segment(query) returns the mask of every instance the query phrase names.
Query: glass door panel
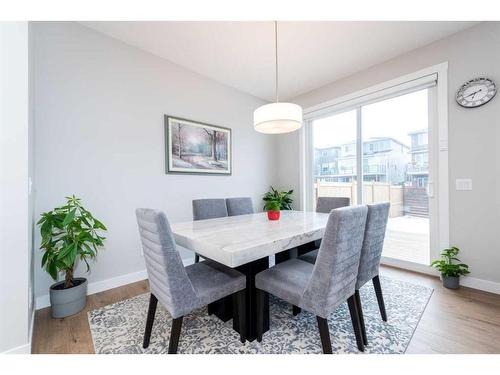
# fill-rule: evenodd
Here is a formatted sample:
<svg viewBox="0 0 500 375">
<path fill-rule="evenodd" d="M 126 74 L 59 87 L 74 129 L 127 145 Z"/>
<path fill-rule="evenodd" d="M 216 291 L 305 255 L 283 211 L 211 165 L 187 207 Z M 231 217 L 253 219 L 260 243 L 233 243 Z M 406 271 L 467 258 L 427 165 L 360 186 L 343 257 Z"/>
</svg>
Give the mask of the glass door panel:
<svg viewBox="0 0 500 375">
<path fill-rule="evenodd" d="M 406 261 L 428 265 L 430 256 L 429 201 L 427 193 L 429 174 L 428 124 L 429 119 L 428 102 L 428 89 L 422 90 L 361 107 L 362 140 L 363 150 L 363 202 L 367 204 L 387 201 L 391 203 L 390 215 L 384 245 L 383 256 Z"/>
<path fill-rule="evenodd" d="M 351 205 L 358 204 L 357 189 L 357 123 L 357 110 L 352 110 L 312 121 L 313 157 L 313 166 L 312 170 L 313 178 L 313 208 L 315 211 L 316 205 L 317 197 L 349 197 Z"/>
</svg>

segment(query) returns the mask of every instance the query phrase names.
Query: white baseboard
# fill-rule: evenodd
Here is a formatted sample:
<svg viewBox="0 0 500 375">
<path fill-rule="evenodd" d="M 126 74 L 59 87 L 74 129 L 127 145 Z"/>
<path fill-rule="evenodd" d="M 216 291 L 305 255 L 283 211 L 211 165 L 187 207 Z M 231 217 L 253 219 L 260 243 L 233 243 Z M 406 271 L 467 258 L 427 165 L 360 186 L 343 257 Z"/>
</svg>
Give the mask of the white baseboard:
<svg viewBox="0 0 500 375">
<path fill-rule="evenodd" d="M 471 277 L 465 276 L 460 278 L 460 285 L 467 287 L 484 291 L 497 294 L 500 294 L 500 283 L 490 281 Z"/>
<path fill-rule="evenodd" d="M 382 257 L 381 264 L 383 264 L 394 267 L 409 270 L 414 272 L 426 274 L 434 276 L 439 277 L 439 273 L 433 268 L 429 266 L 395 259 L 391 258 Z M 466 287 L 479 290 L 497 294 L 500 294 L 500 283 L 490 281 L 466 276 L 462 276 L 460 279 L 460 285 Z"/>
<path fill-rule="evenodd" d="M 139 271 L 103 280 L 89 283 L 87 289 L 87 294 L 90 295 L 121 286 L 143 280 L 147 279 L 147 273 L 145 269 Z M 50 306 L 50 299 L 48 294 L 36 297 L 36 310 L 38 310 Z M 188 259 L 182 259 L 184 266 L 189 266 L 187 265 L 193 264 L 194 260 L 192 257 Z"/>
<path fill-rule="evenodd" d="M 49 306 L 50 304 L 50 302 L 49 295 L 47 294 L 37 297 L 36 298 L 35 305 L 35 309 L 38 310 Z"/>
<path fill-rule="evenodd" d="M 22 345 L 8 350 L 1 353 L 2 354 L 31 354 L 31 343 L 27 343 L 27 344 Z"/>
<path fill-rule="evenodd" d="M 386 257 L 382 256 L 381 264 L 386 265 L 397 268 L 399 268 L 415 272 L 420 273 L 426 274 L 434 276 L 438 276 L 438 274 L 432 267 L 422 264 L 391 258 Z"/>
<path fill-rule="evenodd" d="M 89 283 L 87 289 L 87 295 L 89 295 L 97 293 L 135 282 L 142 280 L 147 279 L 147 274 L 146 269 L 139 271 L 103 280 Z M 45 294 L 36 298 L 36 309 L 38 310 L 50 306 L 50 301 L 49 294 Z"/>
<path fill-rule="evenodd" d="M 147 273 L 145 269 L 137 272 L 132 273 L 100 281 L 89 283 L 88 288 L 88 295 L 93 294 L 135 282 L 142 280 L 147 279 Z M 490 281 L 471 277 L 461 277 L 460 282 L 461 285 L 467 287 L 497 294 L 500 294 L 500 283 Z M 383 258 L 381 263 L 398 268 L 407 269 L 416 272 L 438 276 L 435 270 L 428 266 L 387 258 Z M 36 297 L 36 310 L 50 306 L 49 294 Z M 191 257 L 183 260 L 184 267 L 194 263 L 194 259 Z M 26 345 L 29 347 L 28 352 L 30 352 L 30 343 Z M 22 345 L 19 350 L 23 353 Z M 32 323 L 35 322 L 33 318 Z M 17 348 L 11 350 L 17 350 Z M 32 327 L 31 332 L 32 335 Z"/>
</svg>

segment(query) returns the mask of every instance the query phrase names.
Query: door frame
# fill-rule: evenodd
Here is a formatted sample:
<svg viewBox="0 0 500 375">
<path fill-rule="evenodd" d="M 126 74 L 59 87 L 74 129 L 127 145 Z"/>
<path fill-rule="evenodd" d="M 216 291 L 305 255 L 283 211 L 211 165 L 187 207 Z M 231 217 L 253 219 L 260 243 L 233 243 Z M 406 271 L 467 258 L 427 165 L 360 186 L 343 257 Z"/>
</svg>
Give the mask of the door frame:
<svg viewBox="0 0 500 375">
<path fill-rule="evenodd" d="M 377 97 L 378 93 L 382 92 L 386 93 L 386 97 L 381 95 L 376 101 L 390 97 L 391 93 L 404 94 L 404 86 L 414 87 L 416 82 L 431 75 L 437 75 L 437 84 L 428 90 L 429 100 L 429 151 L 432 146 L 433 152 L 429 152 L 429 192 L 430 228 L 430 259 L 438 258 L 440 250 L 449 246 L 449 181 L 448 158 L 448 102 L 447 97 L 448 75 L 448 62 L 444 62 L 358 91 L 308 108 L 304 109 L 304 125 L 300 131 L 299 138 L 300 172 L 299 201 L 301 210 L 312 211 L 313 183 L 312 163 L 313 159 L 312 134 L 312 123 L 313 119 L 335 113 L 339 113 L 349 110 L 359 109 L 360 104 L 355 104 L 362 98 Z M 415 271 L 436 274 L 429 266 L 412 262 L 383 257 L 381 263 Z M 358 131 L 360 131 L 361 124 L 358 117 Z M 358 161 L 358 169 L 363 167 Z M 359 136 L 357 142 L 362 141 Z M 358 151 L 358 158 L 362 157 Z"/>
</svg>

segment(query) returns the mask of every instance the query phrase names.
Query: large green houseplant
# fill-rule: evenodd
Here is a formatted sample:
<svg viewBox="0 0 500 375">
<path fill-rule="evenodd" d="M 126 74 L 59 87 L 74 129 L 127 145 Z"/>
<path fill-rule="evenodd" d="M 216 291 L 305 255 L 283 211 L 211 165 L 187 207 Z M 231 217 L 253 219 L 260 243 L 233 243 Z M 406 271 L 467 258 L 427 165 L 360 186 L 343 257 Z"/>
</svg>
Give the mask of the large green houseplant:
<svg viewBox="0 0 500 375">
<path fill-rule="evenodd" d="M 268 213 L 269 220 L 279 220 L 280 214 L 280 210 L 291 210 L 292 208 L 293 199 L 291 197 L 293 190 L 281 192 L 275 189 L 271 185 L 271 190 L 264 195 L 263 199 L 265 203 L 264 208 Z"/>
<path fill-rule="evenodd" d="M 44 253 L 42 258 L 41 265 L 56 282 L 60 273 L 64 274 L 64 281 L 57 282 L 50 287 L 50 294 L 53 317 L 62 317 L 75 314 L 85 307 L 87 282 L 86 278 L 75 278 L 74 274 L 76 262 L 81 261 L 85 262 L 88 273 L 90 269 L 89 260 L 95 258 L 105 238 L 100 233 L 106 231 L 106 227 L 81 205 L 81 200 L 74 196 L 66 197 L 66 204 L 44 213 L 39 221 L 41 236 L 41 249 Z"/>
<path fill-rule="evenodd" d="M 456 257 L 460 250 L 456 247 L 452 247 L 443 250 L 440 255 L 441 255 L 441 259 L 435 260 L 431 263 L 431 266 L 437 269 L 441 274 L 443 284 L 446 288 L 455 289 L 459 289 L 459 277 L 466 275 L 470 273 L 467 265 L 463 263 L 453 263 L 456 262 L 462 262 Z"/>
</svg>

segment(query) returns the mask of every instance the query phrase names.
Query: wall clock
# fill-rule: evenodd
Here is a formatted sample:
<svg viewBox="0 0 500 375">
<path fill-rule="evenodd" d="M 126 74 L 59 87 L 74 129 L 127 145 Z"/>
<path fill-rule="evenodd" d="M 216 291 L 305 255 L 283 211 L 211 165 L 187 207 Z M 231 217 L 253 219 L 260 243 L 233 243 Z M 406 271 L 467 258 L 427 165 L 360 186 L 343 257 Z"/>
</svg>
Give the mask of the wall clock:
<svg viewBox="0 0 500 375">
<path fill-rule="evenodd" d="M 483 78 L 475 78 L 463 84 L 458 91 L 456 95 L 456 99 L 457 103 L 463 107 L 468 108 L 473 108 L 478 107 L 485 104 L 491 100 L 495 95 L 497 91 L 495 83 L 491 79 Z"/>
</svg>

